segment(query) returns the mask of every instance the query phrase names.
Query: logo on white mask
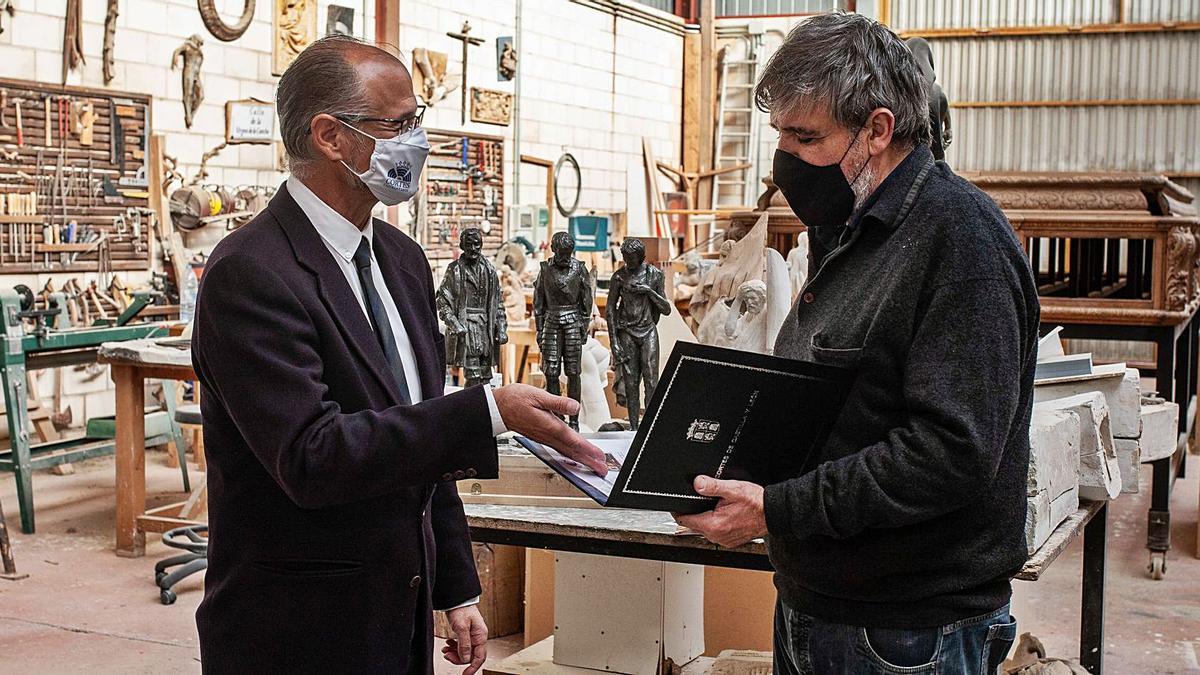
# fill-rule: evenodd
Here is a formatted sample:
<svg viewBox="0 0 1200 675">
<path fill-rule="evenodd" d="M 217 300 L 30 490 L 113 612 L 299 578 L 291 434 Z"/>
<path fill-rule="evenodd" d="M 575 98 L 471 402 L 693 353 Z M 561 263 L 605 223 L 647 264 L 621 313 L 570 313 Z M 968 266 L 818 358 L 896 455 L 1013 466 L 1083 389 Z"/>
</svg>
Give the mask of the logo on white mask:
<svg viewBox="0 0 1200 675">
<path fill-rule="evenodd" d="M 387 172 L 387 184 L 397 190 L 410 190 L 412 183 L 412 178 L 411 163 L 407 161 L 400 161 Z"/>
</svg>

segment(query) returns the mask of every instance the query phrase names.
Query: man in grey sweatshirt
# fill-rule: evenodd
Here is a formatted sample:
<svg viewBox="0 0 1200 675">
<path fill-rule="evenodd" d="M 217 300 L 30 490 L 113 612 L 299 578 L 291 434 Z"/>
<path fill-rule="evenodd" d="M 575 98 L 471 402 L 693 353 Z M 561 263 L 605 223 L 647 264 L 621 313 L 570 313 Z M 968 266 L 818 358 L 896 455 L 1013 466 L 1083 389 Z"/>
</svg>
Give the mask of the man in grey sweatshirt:
<svg viewBox="0 0 1200 675">
<path fill-rule="evenodd" d="M 1025 561 L 1025 491 L 1039 308 L 1033 275 L 1011 227 L 993 201 L 931 156 L 927 89 L 908 48 L 890 29 L 862 16 L 839 13 L 814 17 L 796 27 L 769 63 L 756 89 L 757 102 L 780 133 L 773 178 L 811 234 L 810 274 L 776 341 L 776 355 L 852 369 L 857 377 L 827 443 L 803 471 L 767 486 L 697 477 L 697 491 L 721 499 L 714 512 L 678 519 L 724 547 L 765 536 L 776 575 L 775 673 L 995 673 L 1017 633 L 1010 613 L 1011 579 Z M 821 414 L 814 411 L 780 410 L 778 415 Z M 792 451 L 781 437 L 777 452 Z"/>
</svg>

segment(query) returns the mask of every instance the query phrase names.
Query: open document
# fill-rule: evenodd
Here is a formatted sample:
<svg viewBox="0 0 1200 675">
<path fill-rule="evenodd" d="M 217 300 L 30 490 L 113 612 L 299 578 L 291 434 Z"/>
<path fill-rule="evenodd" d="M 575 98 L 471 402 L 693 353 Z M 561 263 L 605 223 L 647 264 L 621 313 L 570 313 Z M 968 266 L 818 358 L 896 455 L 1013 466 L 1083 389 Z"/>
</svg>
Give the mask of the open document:
<svg viewBox="0 0 1200 675">
<path fill-rule="evenodd" d="M 673 351 L 637 433 L 597 434 L 588 438 L 609 456 L 609 474 L 603 478 L 552 449 L 518 436 L 518 442 L 603 506 L 695 513 L 711 509 L 717 500 L 696 494 L 692 486 L 696 475 L 769 484 L 792 478 L 810 469 L 840 412 L 855 376 L 851 371 L 811 363 L 696 344 L 678 343 Z"/>
</svg>

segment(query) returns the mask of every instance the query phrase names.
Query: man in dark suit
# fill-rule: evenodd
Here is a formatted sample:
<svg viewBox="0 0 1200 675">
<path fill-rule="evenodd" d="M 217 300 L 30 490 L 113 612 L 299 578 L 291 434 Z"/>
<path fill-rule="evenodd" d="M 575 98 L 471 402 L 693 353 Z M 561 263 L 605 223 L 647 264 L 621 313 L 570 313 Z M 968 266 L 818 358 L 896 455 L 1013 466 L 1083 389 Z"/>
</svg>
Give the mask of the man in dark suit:
<svg viewBox="0 0 1200 675">
<path fill-rule="evenodd" d="M 197 309 L 192 358 L 200 381 L 208 463 L 210 534 L 205 598 L 196 615 L 205 672 L 432 672 L 432 609 L 446 609 L 456 636 L 442 649 L 446 659 L 474 674 L 486 657 L 487 630 L 476 606 L 480 590 L 456 479 L 496 477 L 498 466 L 494 436 L 508 429 L 539 439 L 603 473 L 604 454 L 567 428 L 558 416 L 576 414 L 579 404 L 527 386 L 475 387 L 443 397 L 445 344 L 437 328 L 432 275 L 421 247 L 395 228 L 370 216 L 377 202 L 398 203 L 414 194 L 428 149 L 408 71 L 395 57 L 351 38 L 323 38 L 301 53 L 279 82 L 276 108 L 292 174 L 263 213 L 219 244 L 208 262 Z"/>
</svg>

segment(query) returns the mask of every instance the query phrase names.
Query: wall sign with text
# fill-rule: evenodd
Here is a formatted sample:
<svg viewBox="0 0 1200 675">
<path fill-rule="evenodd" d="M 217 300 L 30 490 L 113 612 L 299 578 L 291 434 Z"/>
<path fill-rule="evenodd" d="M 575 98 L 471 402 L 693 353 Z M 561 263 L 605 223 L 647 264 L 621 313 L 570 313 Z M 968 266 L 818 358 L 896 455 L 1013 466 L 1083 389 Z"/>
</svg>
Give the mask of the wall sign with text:
<svg viewBox="0 0 1200 675">
<path fill-rule="evenodd" d="M 226 142 L 230 144 L 269 144 L 274 140 L 275 118 L 274 107 L 272 103 L 255 99 L 227 101 L 225 110 L 226 124 Z"/>
</svg>

